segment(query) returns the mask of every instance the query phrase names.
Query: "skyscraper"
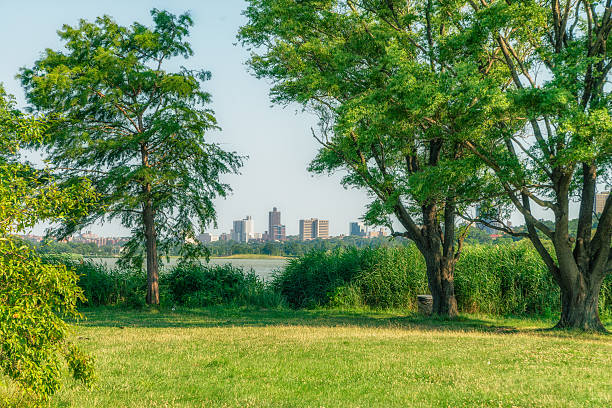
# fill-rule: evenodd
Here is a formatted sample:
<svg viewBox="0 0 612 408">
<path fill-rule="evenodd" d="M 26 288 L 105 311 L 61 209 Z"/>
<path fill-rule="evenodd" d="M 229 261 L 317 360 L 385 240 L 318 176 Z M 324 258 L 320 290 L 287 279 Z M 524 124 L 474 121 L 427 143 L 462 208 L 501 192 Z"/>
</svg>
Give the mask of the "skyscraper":
<svg viewBox="0 0 612 408">
<path fill-rule="evenodd" d="M 233 223 L 233 228 L 231 234 L 232 240 L 239 242 L 247 242 L 254 237 L 254 225 L 253 220 L 251 216 L 247 216 L 245 219 L 239 220 L 235 220 Z"/>
<path fill-rule="evenodd" d="M 300 220 L 299 223 L 299 232 L 300 240 L 305 241 L 310 240 L 314 238 L 313 233 L 313 219 L 309 219 L 305 220 Z"/>
<path fill-rule="evenodd" d="M 351 222 L 349 225 L 349 235 L 354 236 L 358 236 L 362 237 L 366 236 L 367 233 L 366 228 L 363 222 Z"/>
<path fill-rule="evenodd" d="M 286 231 L 285 226 L 281 224 L 281 214 L 276 207 L 273 207 L 273 210 L 269 212 L 269 219 L 268 240 L 273 241 L 282 241 L 286 240 Z"/>
<path fill-rule="evenodd" d="M 599 214 L 603 213 L 606 201 L 608 198 L 610 194 L 610 192 L 603 192 L 601 193 L 597 193 L 595 197 L 595 214 Z"/>
<path fill-rule="evenodd" d="M 300 239 L 304 241 L 311 240 L 317 238 L 325 239 L 329 238 L 329 220 L 321 220 L 314 218 L 310 219 L 300 220 L 299 223 Z"/>
</svg>

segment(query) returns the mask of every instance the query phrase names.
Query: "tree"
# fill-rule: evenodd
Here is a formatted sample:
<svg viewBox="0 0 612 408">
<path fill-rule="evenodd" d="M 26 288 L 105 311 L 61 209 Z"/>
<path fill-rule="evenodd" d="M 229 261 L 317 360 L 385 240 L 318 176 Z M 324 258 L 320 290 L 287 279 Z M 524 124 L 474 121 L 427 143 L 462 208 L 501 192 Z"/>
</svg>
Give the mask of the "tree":
<svg viewBox="0 0 612 408">
<path fill-rule="evenodd" d="M 524 216 L 528 232 L 520 233 L 506 227 L 506 231 L 518 236 L 527 236 L 533 243 L 561 290 L 561 315 L 557 327 L 604 331 L 598 312 L 598 302 L 601 285 L 606 275 L 612 272 L 612 196 L 608 197 L 602 213 L 598 216 L 594 213 L 595 188 L 612 185 L 612 136 L 610 72 L 612 68 L 611 38 L 612 22 L 612 1 L 601 3 L 585 0 L 569 2 L 535 0 L 527 2 L 504 1 L 471 3 L 474 20 L 479 32 L 489 38 L 511 75 L 512 81 L 507 95 L 515 105 L 517 115 L 526 118 L 527 126 L 520 132 L 508 131 L 499 135 L 484 135 L 480 138 L 466 137 L 463 142 L 487 164 L 498 178 L 507 202 Z M 580 204 L 575 236 L 571 235 L 570 204 L 574 200 Z M 544 209 L 554 215 L 554 223 L 543 222 L 535 215 Z M 541 234 L 550 240 L 554 251 L 543 243 Z"/>
<path fill-rule="evenodd" d="M 120 26 L 108 16 L 100 17 L 93 23 L 81 20 L 77 28 L 65 25 L 58 33 L 65 46 L 65 51 L 46 50 L 44 56 L 28 69 L 22 69 L 20 76 L 29 102 L 39 112 L 59 119 L 49 130 L 51 136 L 47 149 L 50 164 L 61 171 L 60 175 L 66 184 L 87 173 L 104 204 L 74 222 L 66 223 L 54 235 L 64 236 L 98 220 L 119 218 L 124 226 L 133 230 L 122 259 L 141 268 L 143 248 L 146 254 L 147 276 L 147 304 L 159 304 L 158 275 L 159 264 L 158 255 L 178 245 L 183 256 L 201 255 L 206 249 L 194 243 L 194 217 L 202 230 L 217 219 L 212 199 L 225 196 L 231 188 L 219 180 L 222 174 L 236 172 L 244 159 L 235 153 L 227 152 L 205 138 L 206 133 L 218 128 L 212 110 L 204 107 L 212 97 L 202 89 L 202 82 L 210 78 L 210 72 L 183 68 L 176 72 L 168 72 L 162 68 L 171 58 L 179 56 L 187 58 L 194 53 L 185 38 L 192 23 L 189 13 L 176 16 L 165 11 L 152 9 L 154 27 L 146 27 L 137 22 L 128 27 Z"/>
<path fill-rule="evenodd" d="M 92 380 L 93 370 L 91 358 L 82 353 L 76 346 L 67 340 L 68 327 L 63 318 L 79 318 L 77 302 L 84 299 L 82 291 L 77 285 L 78 278 L 76 274 L 62 265 L 51 265 L 44 263 L 32 249 L 18 240 L 14 234 L 42 220 L 56 221 L 70 214 L 77 214 L 87 210 L 87 202 L 94 202 L 95 196 L 86 180 L 80 180 L 67 189 L 60 189 L 47 172 L 36 170 L 26 163 L 21 163 L 18 153 L 20 146 L 41 140 L 46 123 L 19 113 L 14 107 L 14 102 L 0 86 L 0 372 L 16 382 L 22 390 L 32 394 L 38 400 L 45 400 L 60 388 L 61 368 L 61 358 L 65 359 L 74 377 L 87 383 Z"/>
<path fill-rule="evenodd" d="M 315 172 L 349 171 L 342 181 L 344 185 L 368 190 L 373 200 L 364 219 L 370 224 L 392 226 L 390 216 L 394 216 L 406 231 L 393 233 L 413 240 L 426 260 L 428 283 L 434 301 L 433 310 L 437 315 L 454 316 L 457 312 L 454 290 L 454 266 L 459 257 L 466 229 L 456 232 L 456 215 L 486 192 L 488 183 L 473 156 L 458 141 L 458 135 L 498 133 L 497 123 L 489 119 L 494 108 L 504 112 L 505 104 L 500 96 L 504 75 L 491 69 L 496 65 L 486 63 L 482 66 L 466 63 L 477 52 L 485 61 L 496 58 L 474 44 L 467 43 L 463 35 L 464 15 L 449 13 L 449 8 L 432 1 L 333 1 L 251 0 L 245 12 L 248 22 L 240 31 L 239 38 L 255 50 L 249 63 L 255 75 L 271 79 L 274 84 L 271 93 L 272 101 L 281 104 L 296 102 L 317 113 L 320 119 L 320 135 L 313 134 L 323 146 L 309 168 Z"/>
</svg>

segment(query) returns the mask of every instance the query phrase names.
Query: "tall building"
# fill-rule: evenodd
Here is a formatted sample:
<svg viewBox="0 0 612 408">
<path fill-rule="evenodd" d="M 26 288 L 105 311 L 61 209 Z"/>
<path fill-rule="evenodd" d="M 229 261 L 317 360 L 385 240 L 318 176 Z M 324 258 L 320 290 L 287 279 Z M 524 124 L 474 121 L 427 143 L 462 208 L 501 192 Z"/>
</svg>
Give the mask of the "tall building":
<svg viewBox="0 0 612 408">
<path fill-rule="evenodd" d="M 367 233 L 367 230 L 364 223 L 362 222 L 350 222 L 349 227 L 349 235 L 354 236 L 364 237 Z"/>
<path fill-rule="evenodd" d="M 245 219 L 239 220 L 235 220 L 233 223 L 233 228 L 231 231 L 231 237 L 233 241 L 240 242 L 247 242 L 254 237 L 254 225 L 253 220 L 251 216 L 247 216 Z"/>
<path fill-rule="evenodd" d="M 595 214 L 599 214 L 603 213 L 606 201 L 608 198 L 610 194 L 610 192 L 603 192 L 601 193 L 597 193 L 595 197 Z"/>
<path fill-rule="evenodd" d="M 383 227 L 384 228 L 381 228 L 377 231 L 367 231 L 369 232 L 365 235 L 369 238 L 372 238 L 389 236 L 389 233 L 387 229 Z"/>
<path fill-rule="evenodd" d="M 314 239 L 318 238 L 325 239 L 329 238 L 329 220 L 321 220 L 314 218 L 310 219 L 300 220 L 299 222 L 300 240 L 305 241 Z"/>
<path fill-rule="evenodd" d="M 212 234 L 208 233 L 204 233 L 200 235 L 196 238 L 201 242 L 214 242 L 219 240 L 219 236 Z"/>
<path fill-rule="evenodd" d="M 327 239 L 329 238 L 329 220 L 317 220 L 316 225 L 316 238 Z"/>
<path fill-rule="evenodd" d="M 281 224 L 281 214 L 276 207 L 273 207 L 273 210 L 269 212 L 269 228 L 267 234 L 267 240 L 274 241 L 286 241 L 286 230 L 285 226 Z"/>
</svg>

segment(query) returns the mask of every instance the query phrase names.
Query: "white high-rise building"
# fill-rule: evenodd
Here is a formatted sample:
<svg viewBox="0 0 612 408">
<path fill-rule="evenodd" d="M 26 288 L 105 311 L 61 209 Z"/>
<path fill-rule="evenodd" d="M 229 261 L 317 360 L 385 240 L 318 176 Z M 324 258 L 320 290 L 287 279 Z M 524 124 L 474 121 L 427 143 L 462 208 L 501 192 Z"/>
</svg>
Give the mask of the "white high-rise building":
<svg viewBox="0 0 612 408">
<path fill-rule="evenodd" d="M 231 232 L 231 237 L 233 241 L 240 242 L 247 242 L 249 240 L 254 238 L 254 224 L 253 220 L 251 216 L 247 216 L 245 219 L 239 220 L 235 220 L 233 223 L 233 228 Z"/>
<path fill-rule="evenodd" d="M 254 224 L 253 220 L 251 216 L 247 216 L 243 221 L 245 225 L 244 234 L 245 232 L 245 242 L 249 242 L 247 241 L 254 238 Z"/>
</svg>

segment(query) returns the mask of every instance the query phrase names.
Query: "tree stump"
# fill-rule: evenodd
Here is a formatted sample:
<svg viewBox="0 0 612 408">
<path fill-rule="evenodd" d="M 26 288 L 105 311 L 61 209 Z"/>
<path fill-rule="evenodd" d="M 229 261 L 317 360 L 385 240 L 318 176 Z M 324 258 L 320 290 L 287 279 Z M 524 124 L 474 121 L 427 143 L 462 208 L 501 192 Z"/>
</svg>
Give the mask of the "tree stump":
<svg viewBox="0 0 612 408">
<path fill-rule="evenodd" d="M 418 313 L 424 315 L 428 316 L 432 314 L 433 308 L 433 299 L 432 295 L 418 295 L 417 298 L 418 309 Z"/>
</svg>

